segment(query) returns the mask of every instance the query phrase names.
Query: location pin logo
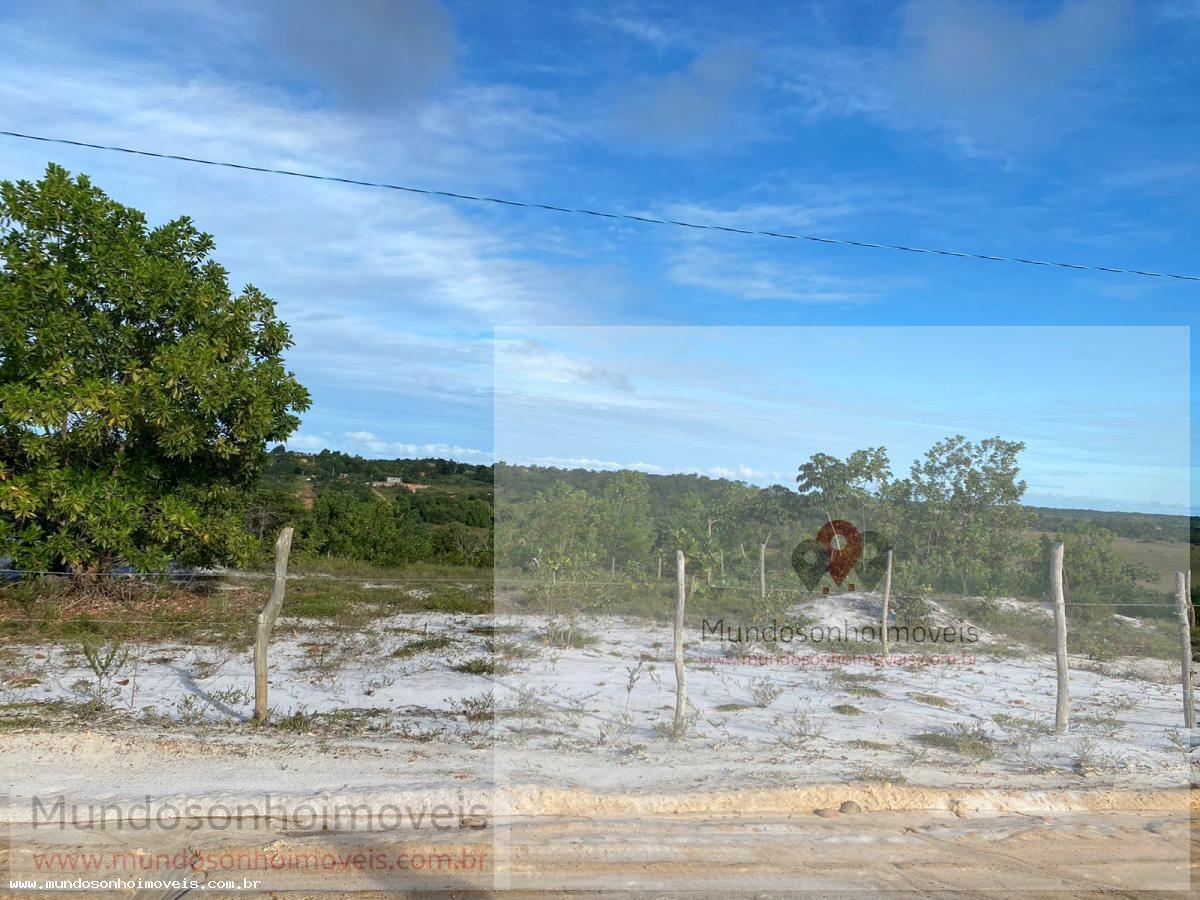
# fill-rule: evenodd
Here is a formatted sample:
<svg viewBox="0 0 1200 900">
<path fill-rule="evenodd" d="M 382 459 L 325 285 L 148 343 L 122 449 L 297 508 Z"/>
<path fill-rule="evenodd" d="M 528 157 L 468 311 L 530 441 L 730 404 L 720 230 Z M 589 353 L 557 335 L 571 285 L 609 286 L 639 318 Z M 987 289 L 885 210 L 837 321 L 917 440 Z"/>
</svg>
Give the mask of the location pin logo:
<svg viewBox="0 0 1200 900">
<path fill-rule="evenodd" d="M 859 531 L 849 521 L 838 519 L 827 522 L 817 534 L 817 540 L 827 549 L 829 561 L 827 571 L 833 580 L 839 587 L 861 557 L 863 550 L 863 540 Z"/>
</svg>

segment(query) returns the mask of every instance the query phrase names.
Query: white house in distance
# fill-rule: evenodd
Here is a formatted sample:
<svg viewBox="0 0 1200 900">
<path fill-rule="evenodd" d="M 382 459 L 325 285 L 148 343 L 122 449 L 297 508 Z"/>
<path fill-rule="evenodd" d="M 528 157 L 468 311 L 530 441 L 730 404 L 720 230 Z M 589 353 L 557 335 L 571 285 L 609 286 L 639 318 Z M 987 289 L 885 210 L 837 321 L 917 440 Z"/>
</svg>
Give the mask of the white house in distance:
<svg viewBox="0 0 1200 900">
<path fill-rule="evenodd" d="M 384 480 L 370 482 L 371 487 L 403 488 L 411 493 L 415 493 L 420 490 L 427 489 L 430 485 L 415 483 L 406 483 L 401 476 L 385 476 Z"/>
</svg>

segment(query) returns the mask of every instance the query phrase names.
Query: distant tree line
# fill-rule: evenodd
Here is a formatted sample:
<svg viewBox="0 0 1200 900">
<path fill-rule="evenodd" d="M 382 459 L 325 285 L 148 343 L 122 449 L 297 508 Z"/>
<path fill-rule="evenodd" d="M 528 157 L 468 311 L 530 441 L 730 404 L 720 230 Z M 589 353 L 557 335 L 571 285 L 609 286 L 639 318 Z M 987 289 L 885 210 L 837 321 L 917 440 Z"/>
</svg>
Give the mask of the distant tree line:
<svg viewBox="0 0 1200 900">
<path fill-rule="evenodd" d="M 564 580 L 595 578 L 599 572 L 639 579 L 656 572 L 660 558 L 673 570 L 675 549 L 683 549 L 702 589 L 713 584 L 752 584 L 756 576 L 759 547 L 764 544 L 775 582 L 787 578 L 792 548 L 812 538 L 826 521 L 847 520 L 871 541 L 866 554 L 895 550 L 897 591 L 925 594 L 940 591 L 974 595 L 1042 597 L 1046 592 L 1048 549 L 1055 539 L 1067 543 L 1067 576 L 1075 599 L 1122 605 L 1152 596 L 1153 571 L 1125 559 L 1117 550 L 1114 532 L 1083 516 L 1064 516 L 1051 534 L 1038 531 L 1048 521 L 1020 502 L 1026 489 L 1017 464 L 1023 444 L 995 437 L 973 442 L 958 434 L 935 444 L 900 478 L 894 476 L 885 447 L 865 448 L 842 458 L 819 452 L 798 466 L 795 491 L 778 485 L 764 488 L 728 480 L 689 475 L 656 476 L 627 471 L 601 472 L 497 465 L 496 555 L 500 566 Z"/>
</svg>

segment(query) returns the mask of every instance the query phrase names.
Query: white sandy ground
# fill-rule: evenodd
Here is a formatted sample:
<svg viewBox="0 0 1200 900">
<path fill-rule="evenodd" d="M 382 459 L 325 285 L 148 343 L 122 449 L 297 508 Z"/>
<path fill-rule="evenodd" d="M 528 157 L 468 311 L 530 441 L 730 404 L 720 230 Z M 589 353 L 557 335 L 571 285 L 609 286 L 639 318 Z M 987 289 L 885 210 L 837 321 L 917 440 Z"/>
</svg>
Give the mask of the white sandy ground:
<svg viewBox="0 0 1200 900">
<path fill-rule="evenodd" d="M 472 887 L 716 890 L 969 888 L 969 867 L 980 866 L 1012 889 L 1186 888 L 1188 767 L 1176 667 L 1165 662 L 1122 660 L 1072 673 L 1072 732 L 1061 737 L 994 722 L 997 713 L 1047 725 L 1053 722 L 1055 684 L 1052 658 L 992 656 L 986 633 L 976 645 L 947 645 L 932 652 L 976 655 L 950 664 L 894 666 L 823 661 L 830 648 L 785 647 L 798 658 L 770 666 L 725 656 L 719 643 L 686 633 L 690 728 L 683 740 L 667 742 L 656 729 L 671 721 L 675 685 L 668 627 L 604 616 L 575 623 L 596 640 L 582 648 L 550 649 L 535 638 L 546 626 L 538 617 L 404 614 L 373 622 L 369 635 L 325 628 L 303 620 L 282 620 L 271 649 L 271 703 L 275 716 L 355 710 L 353 730 L 252 733 L 245 725 L 253 682 L 249 654 L 166 643 L 139 647 L 111 684 L 113 708 L 165 716 L 155 724 L 0 731 L 8 800 L 1 814 L 13 828 L 13 871 L 29 872 L 34 851 L 51 847 L 270 847 L 284 854 L 315 846 L 489 845 L 494 866 L 485 872 L 373 873 L 345 867 L 320 873 L 258 869 L 276 887 Z M 135 837 L 111 828 L 30 830 L 35 795 L 47 808 L 60 796 L 71 811 L 102 803 L 136 817 L 140 803 L 156 808 L 316 803 L 323 810 L 359 803 L 407 810 L 406 829 L 367 834 L 330 818 L 306 831 L 278 821 L 247 831 L 156 832 Z M 80 655 L 67 647 L 22 648 L 20 669 L 6 674 L 1 703 L 78 698 L 94 678 Z M 993 741 L 995 758 L 982 761 L 918 744 L 913 738 L 960 724 L 981 727 Z M 875 598 L 844 594 L 805 608 L 824 625 L 869 624 L 878 613 Z M 537 649 L 531 657 L 500 648 L 512 670 L 491 677 L 457 672 L 453 666 L 488 654 L 480 625 L 495 625 L 498 640 Z M 494 726 L 466 721 L 460 703 L 492 692 L 498 712 Z M 395 659 L 393 652 L 411 641 L 443 634 L 454 639 L 450 647 Z M 826 820 L 812 810 L 857 801 L 864 812 Z M 808 715 L 807 740 L 784 739 L 797 714 Z M 449 812 L 449 829 L 434 828 L 429 811 L 442 803 Z M 768 682 L 781 690 L 764 708 L 752 696 Z M 459 827 L 481 809 L 488 828 Z M 947 709 L 912 698 L 915 693 L 943 698 Z M 194 871 L 245 873 L 219 863 Z M 834 712 L 841 703 L 859 708 L 862 716 Z M 883 696 L 856 696 L 851 690 L 865 685 Z M 842 644 L 838 652 L 875 652 Z"/>
</svg>

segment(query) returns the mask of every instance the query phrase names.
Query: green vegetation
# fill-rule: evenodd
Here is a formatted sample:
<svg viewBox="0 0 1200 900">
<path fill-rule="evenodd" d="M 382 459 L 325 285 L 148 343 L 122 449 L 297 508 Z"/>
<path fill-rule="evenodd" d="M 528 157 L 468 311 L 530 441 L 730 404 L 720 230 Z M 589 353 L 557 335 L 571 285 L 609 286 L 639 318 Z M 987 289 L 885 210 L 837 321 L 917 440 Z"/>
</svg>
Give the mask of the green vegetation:
<svg viewBox="0 0 1200 900">
<path fill-rule="evenodd" d="M 448 635 L 438 635 L 412 641 L 407 643 L 393 652 L 393 657 L 410 657 L 425 652 L 432 652 L 448 648 L 454 643 Z"/>
<path fill-rule="evenodd" d="M 996 750 L 992 739 L 980 726 L 968 726 L 959 724 L 946 731 L 921 733 L 915 736 L 914 740 L 921 745 L 932 748 L 950 751 L 982 761 L 989 760 L 995 756 Z"/>
<path fill-rule="evenodd" d="M 234 295 L 223 268 L 210 256 L 215 242 L 184 217 L 151 230 L 143 214 L 111 199 L 88 181 L 51 164 L 41 182 L 0 182 L 0 546 L 22 569 L 106 570 L 121 562 L 146 571 L 162 570 L 170 560 L 196 564 L 247 559 L 252 547 L 240 512 L 263 467 L 266 442 L 284 440 L 299 425 L 296 413 L 308 408 L 309 396 L 283 365 L 283 352 L 292 344 L 287 326 L 276 318 L 274 302 L 251 285 Z"/>
<path fill-rule="evenodd" d="M 1017 460 L 1025 445 L 996 436 L 975 441 L 956 434 L 936 443 L 902 475 L 894 474 L 885 446 L 859 449 L 842 458 L 819 452 L 798 464 L 795 490 L 696 476 L 478 465 L 437 459 L 373 460 L 328 450 L 308 454 L 285 449 L 309 397 L 282 363 L 292 338 L 268 297 L 249 285 L 237 294 L 212 256 L 214 241 L 184 217 L 152 229 L 142 214 L 112 200 L 88 181 L 51 165 L 40 182 L 0 183 L 0 559 L 15 568 L 87 575 L 219 563 L 265 567 L 280 527 L 295 527 L 290 571 L 309 576 L 290 583 L 285 615 L 357 626 L 394 611 L 490 612 L 493 571 L 505 604 L 549 616 L 559 629 L 545 640 L 576 645 L 591 639 L 572 624 L 579 614 L 602 612 L 663 619 L 672 615 L 676 550 L 687 554 L 687 610 L 693 624 L 706 617 L 802 625 L 794 601 L 830 584 L 826 571 L 837 520 L 854 524 L 865 544 L 844 585 L 878 587 L 885 548 L 895 549 L 892 622 L 912 626 L 931 621 L 933 594 L 1045 598 L 1048 547 L 1065 541 L 1072 648 L 1102 659 L 1123 652 L 1162 652 L 1173 612 L 1163 574 L 1181 566 L 1177 550 L 1195 526 L 1181 517 L 1027 508 Z M 262 583 L 221 592 L 163 582 L 57 584 L 53 579 L 4 586 L 8 634 L 83 633 L 125 638 L 134 622 L 167 633 L 246 641 L 245 611 L 261 603 Z M 1043 650 L 1049 635 L 1037 613 L 991 605 L 963 606 L 963 616 Z M 1114 612 L 1150 622 L 1135 628 L 1114 619 Z M 772 577 L 760 594 L 759 557 Z"/>
<path fill-rule="evenodd" d="M 949 701 L 939 696 L 925 693 L 910 693 L 909 697 L 916 702 L 940 708 L 953 708 L 953 704 Z"/>
</svg>

